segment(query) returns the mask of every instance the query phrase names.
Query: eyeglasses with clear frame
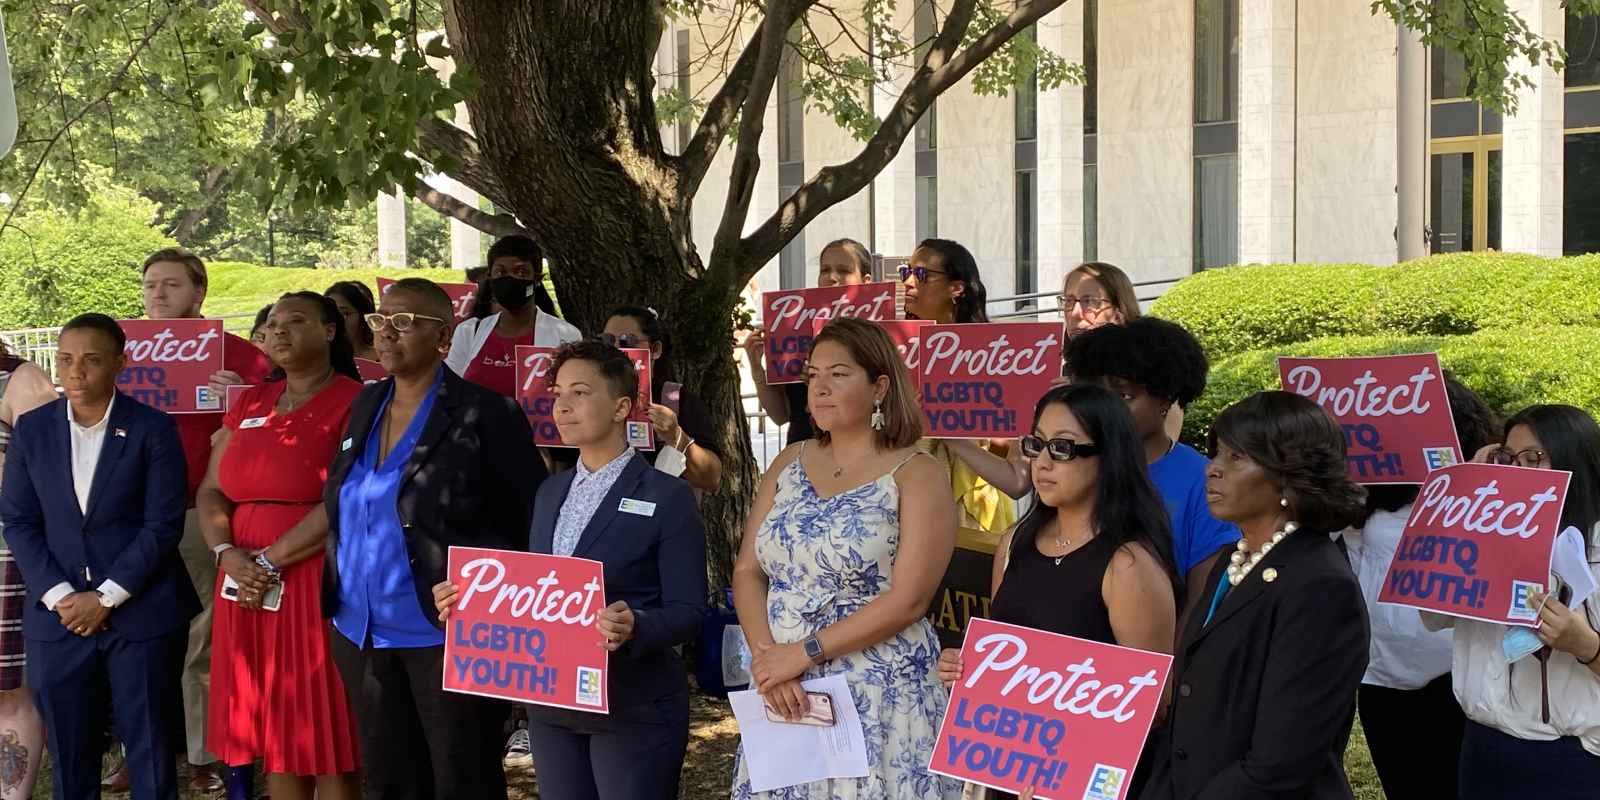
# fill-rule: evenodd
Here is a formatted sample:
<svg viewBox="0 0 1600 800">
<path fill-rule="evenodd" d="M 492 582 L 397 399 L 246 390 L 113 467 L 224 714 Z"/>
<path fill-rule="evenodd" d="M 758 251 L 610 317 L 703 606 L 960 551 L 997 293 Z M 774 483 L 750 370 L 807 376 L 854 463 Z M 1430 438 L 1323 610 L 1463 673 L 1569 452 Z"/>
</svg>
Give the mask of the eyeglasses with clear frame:
<svg viewBox="0 0 1600 800">
<path fill-rule="evenodd" d="M 1090 313 L 1098 313 L 1107 309 L 1112 305 L 1111 301 L 1103 297 L 1089 296 L 1057 295 L 1058 309 L 1064 313 L 1070 310 L 1075 306 L 1081 306 L 1084 311 Z"/>
<path fill-rule="evenodd" d="M 416 320 L 426 320 L 444 324 L 448 321 L 438 317 L 410 312 L 398 312 L 388 315 L 376 312 L 363 315 L 368 328 L 375 332 L 381 332 L 386 325 L 393 327 L 396 332 L 404 333 L 412 328 Z"/>
</svg>

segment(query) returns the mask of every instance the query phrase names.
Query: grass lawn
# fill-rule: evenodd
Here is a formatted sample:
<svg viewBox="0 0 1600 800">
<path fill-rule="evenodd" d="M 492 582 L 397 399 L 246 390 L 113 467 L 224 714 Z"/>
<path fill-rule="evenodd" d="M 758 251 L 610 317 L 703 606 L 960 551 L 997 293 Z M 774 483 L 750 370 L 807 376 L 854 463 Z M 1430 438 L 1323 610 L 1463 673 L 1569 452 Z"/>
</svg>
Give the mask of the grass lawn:
<svg viewBox="0 0 1600 800">
<path fill-rule="evenodd" d="M 728 797 L 735 756 L 739 741 L 737 727 L 726 702 L 694 693 L 691 697 L 691 727 L 686 762 L 683 770 L 680 796 L 685 800 L 711 800 Z M 1378 783 L 1362 733 L 1358 724 L 1346 755 L 1346 768 L 1358 800 L 1385 800 Z M 511 800 L 533 800 L 539 796 L 533 771 L 529 768 L 508 769 Z M 33 794 L 34 800 L 47 800 L 51 797 L 47 763 Z M 185 800 L 202 796 L 184 793 Z M 258 786 L 258 791 L 265 797 L 265 786 Z"/>
<path fill-rule="evenodd" d="M 207 316 L 215 317 L 253 314 L 282 295 L 293 291 L 310 290 L 320 293 L 335 282 L 350 280 L 364 283 L 375 290 L 375 280 L 380 274 L 389 278 L 420 277 L 440 282 L 465 282 L 463 271 L 451 269 L 366 269 L 330 270 L 303 268 L 271 268 L 235 262 L 216 262 L 208 265 L 209 285 L 204 310 Z M 240 333 L 248 330 L 250 317 L 228 320 L 226 327 L 231 332 Z"/>
</svg>

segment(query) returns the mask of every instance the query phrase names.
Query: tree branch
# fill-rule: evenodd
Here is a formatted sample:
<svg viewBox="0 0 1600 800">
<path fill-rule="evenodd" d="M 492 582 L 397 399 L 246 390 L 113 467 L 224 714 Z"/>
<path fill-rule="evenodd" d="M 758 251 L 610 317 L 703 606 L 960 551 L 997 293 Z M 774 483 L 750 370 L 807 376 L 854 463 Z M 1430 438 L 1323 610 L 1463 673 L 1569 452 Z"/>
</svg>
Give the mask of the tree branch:
<svg viewBox="0 0 1600 800">
<path fill-rule="evenodd" d="M 787 32 L 793 22 L 814 0 L 773 0 L 768 5 L 767 17 L 760 26 L 757 55 L 750 83 L 740 108 L 736 150 L 730 173 L 728 196 L 713 244 L 711 268 L 715 274 L 719 265 L 737 260 L 743 243 L 741 239 L 760 165 L 759 151 L 766 107 L 776 80 L 783 51 L 787 44 Z"/>
<path fill-rule="evenodd" d="M 721 87 L 708 103 L 694 134 L 679 156 L 678 167 L 681 194 L 686 197 L 693 197 L 747 97 L 754 76 L 766 28 L 764 20 L 727 75 Z M 729 27 L 738 25 L 736 19 Z"/>
<path fill-rule="evenodd" d="M 444 216 L 461 221 L 480 231 L 499 237 L 513 235 L 531 236 L 530 232 L 519 224 L 508 214 L 491 215 L 471 206 L 448 194 L 440 191 L 420 181 L 418 187 L 413 196 L 427 206 Z"/>
<path fill-rule="evenodd" d="M 0 222 L 0 232 L 12 226 L 12 221 L 23 205 L 23 200 L 31 189 L 50 153 L 56 145 L 91 109 L 104 102 L 121 87 L 122 82 L 141 54 L 170 19 L 170 12 L 154 21 L 142 39 L 107 83 L 106 89 L 98 97 L 85 103 L 74 116 L 64 118 L 63 125 L 47 140 L 23 187 L 13 199 L 4 220 Z"/>
<path fill-rule="evenodd" d="M 776 212 L 740 242 L 737 266 L 733 285 L 742 286 L 816 216 L 865 187 L 895 156 L 916 122 L 941 93 L 949 89 L 1017 34 L 1063 4 L 1066 0 L 1035 0 L 1020 2 L 1004 22 L 983 34 L 966 49 L 952 56 L 962 41 L 973 16 L 976 0 L 955 0 L 944 27 L 932 43 L 927 56 L 871 138 L 851 161 L 823 168 L 782 203 Z"/>
</svg>

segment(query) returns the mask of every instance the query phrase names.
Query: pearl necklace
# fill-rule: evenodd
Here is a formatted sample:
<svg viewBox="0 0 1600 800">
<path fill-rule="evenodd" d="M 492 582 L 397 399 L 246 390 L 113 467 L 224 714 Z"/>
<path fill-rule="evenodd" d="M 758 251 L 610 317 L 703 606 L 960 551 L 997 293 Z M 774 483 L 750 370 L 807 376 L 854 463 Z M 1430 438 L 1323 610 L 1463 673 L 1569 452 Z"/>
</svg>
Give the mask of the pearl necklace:
<svg viewBox="0 0 1600 800">
<path fill-rule="evenodd" d="M 1232 586 L 1238 586 L 1266 555 L 1285 538 L 1297 530 L 1297 525 L 1293 522 L 1287 522 L 1282 529 L 1274 533 L 1271 539 L 1259 551 L 1251 553 L 1247 542 L 1243 537 L 1238 541 L 1235 553 L 1231 555 L 1230 565 L 1227 569 L 1227 578 Z"/>
</svg>

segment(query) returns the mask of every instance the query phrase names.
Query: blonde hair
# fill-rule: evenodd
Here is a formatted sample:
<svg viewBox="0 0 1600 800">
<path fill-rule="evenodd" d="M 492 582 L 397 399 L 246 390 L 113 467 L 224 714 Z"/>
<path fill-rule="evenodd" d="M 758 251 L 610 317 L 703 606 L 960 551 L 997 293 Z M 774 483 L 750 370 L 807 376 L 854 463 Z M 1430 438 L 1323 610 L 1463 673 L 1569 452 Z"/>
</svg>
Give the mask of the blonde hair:
<svg viewBox="0 0 1600 800">
<path fill-rule="evenodd" d="M 874 432 L 876 444 L 882 449 L 900 449 L 914 445 L 922 436 L 921 414 L 915 388 L 898 350 L 884 329 L 873 322 L 852 318 L 836 318 L 828 323 L 812 342 L 812 353 L 823 342 L 834 342 L 847 350 L 852 360 L 867 372 L 869 382 L 876 382 L 879 377 L 887 377 L 889 385 L 882 403 L 882 410 L 885 420 L 883 428 Z M 827 431 L 818 429 L 816 438 L 824 445 L 829 445 L 831 437 Z"/>
</svg>

